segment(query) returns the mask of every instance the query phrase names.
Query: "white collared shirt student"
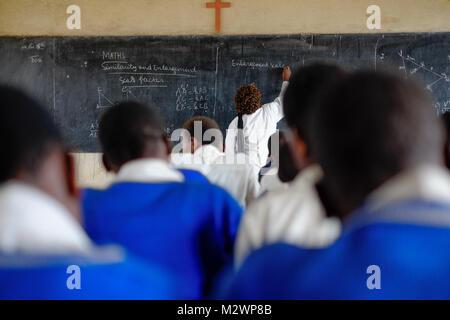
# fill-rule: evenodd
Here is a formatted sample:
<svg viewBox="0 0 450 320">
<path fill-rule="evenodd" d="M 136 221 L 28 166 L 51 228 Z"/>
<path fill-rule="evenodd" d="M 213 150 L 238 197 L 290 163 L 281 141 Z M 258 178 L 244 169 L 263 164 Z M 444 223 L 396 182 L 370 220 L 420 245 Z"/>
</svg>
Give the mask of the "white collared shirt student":
<svg viewBox="0 0 450 320">
<path fill-rule="evenodd" d="M 238 232 L 235 248 L 235 267 L 239 267 L 251 252 L 260 248 L 265 245 L 281 242 L 306 248 L 320 248 L 329 245 L 340 235 L 341 227 L 340 220 L 327 217 L 314 185 L 322 178 L 322 170 L 316 165 L 311 165 L 300 172 L 288 188 L 270 192 L 253 203 L 243 216 Z"/>
<path fill-rule="evenodd" d="M 86 233 L 63 205 L 44 192 L 31 185 L 12 180 L 1 185 L 0 190 L 0 252 L 8 253 L 53 254 L 57 253 L 64 254 L 85 254 L 90 252 L 93 248 L 92 242 Z"/>
<path fill-rule="evenodd" d="M 272 102 L 263 105 L 251 114 L 242 114 L 244 140 L 243 150 L 238 150 L 238 123 L 239 117 L 235 117 L 230 124 L 227 131 L 225 143 L 225 152 L 230 153 L 244 152 L 248 156 L 252 164 L 260 168 L 266 164 L 269 153 L 267 146 L 268 141 L 270 136 L 276 132 L 277 124 L 284 116 L 282 102 L 284 93 L 287 87 L 290 74 L 290 69 L 286 67 L 283 72 L 283 82 L 279 96 Z M 255 92 L 258 89 L 254 88 Z"/>
<path fill-rule="evenodd" d="M 258 180 L 258 173 L 255 166 L 251 166 L 244 160 L 237 163 L 227 163 L 227 158 L 226 154 L 220 151 L 216 146 L 210 145 L 204 145 L 197 148 L 193 154 L 172 154 L 172 161 L 177 167 L 191 169 L 199 171 L 207 177 L 209 181 L 225 189 L 239 202 L 242 207 L 245 207 L 253 201 L 258 196 L 260 188 Z M 246 156 L 242 154 L 242 159 Z"/>
</svg>

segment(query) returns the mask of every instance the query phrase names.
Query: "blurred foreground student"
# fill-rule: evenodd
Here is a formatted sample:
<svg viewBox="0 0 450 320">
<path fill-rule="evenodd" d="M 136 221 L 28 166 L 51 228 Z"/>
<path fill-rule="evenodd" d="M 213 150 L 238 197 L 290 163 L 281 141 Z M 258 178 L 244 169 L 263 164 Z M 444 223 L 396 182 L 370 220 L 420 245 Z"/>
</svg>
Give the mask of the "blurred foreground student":
<svg viewBox="0 0 450 320">
<path fill-rule="evenodd" d="M 331 65 L 314 64 L 300 69 L 292 77 L 284 97 L 284 113 L 290 132 L 280 133 L 280 166 L 278 174 L 282 180 L 293 180 L 287 189 L 275 190 L 268 193 L 253 204 L 244 215 L 239 229 L 235 252 L 235 265 L 239 266 L 252 251 L 270 243 L 281 242 L 308 248 L 317 248 L 326 246 L 332 243 L 340 235 L 340 222 L 336 219 L 327 219 L 325 210 L 316 189 L 316 185 L 322 178 L 321 168 L 315 163 L 310 151 L 312 142 L 309 126 L 312 110 L 317 107 L 318 102 L 324 95 L 328 87 L 344 77 L 344 73 L 339 67 Z M 275 137 L 272 141 L 272 145 L 277 142 Z"/>
<path fill-rule="evenodd" d="M 104 163 L 106 168 L 117 173 L 114 183 L 107 190 L 85 190 L 82 201 L 84 224 L 89 235 L 98 243 L 116 242 L 123 245 L 132 252 L 164 268 L 177 276 L 178 285 L 188 299 L 197 299 L 206 296 L 215 275 L 231 258 L 236 234 L 242 210 L 236 201 L 225 191 L 211 184 L 185 182 L 184 176 L 169 163 L 169 143 L 163 129 L 162 121 L 154 109 L 138 103 L 128 102 L 116 105 L 106 111 L 100 122 L 99 136 L 104 155 Z"/>
<path fill-rule="evenodd" d="M 371 72 L 357 72 L 338 85 L 320 107 L 314 121 L 314 155 L 324 171 L 323 190 L 331 205 L 328 213 L 340 216 L 344 223 L 343 234 L 335 244 L 323 250 L 303 250 L 292 246 L 279 244 L 266 247 L 250 256 L 246 261 L 229 289 L 227 297 L 238 298 L 282 298 L 358 299 L 450 299 L 450 251 L 450 177 L 442 162 L 443 138 L 442 126 L 433 109 L 430 99 L 419 85 L 394 75 Z"/>
<path fill-rule="evenodd" d="M 0 142 L 4 151 L 0 160 L 0 299 L 172 299 L 182 297 L 175 294 L 176 284 L 164 271 L 134 261 L 118 248 L 100 248 L 95 246 L 78 223 L 68 208 L 74 209 L 73 200 L 69 191 L 68 171 L 64 148 L 60 133 L 45 110 L 34 101 L 15 89 L 0 86 Z M 78 269 L 81 277 L 69 279 Z"/>
<path fill-rule="evenodd" d="M 257 196 L 259 192 L 258 172 L 255 167 L 250 165 L 246 159 L 245 155 L 241 153 L 242 159 L 239 159 L 239 154 L 227 157 L 223 151 L 223 140 L 220 128 L 216 121 L 210 118 L 203 116 L 199 116 L 189 119 L 183 126 L 188 138 L 186 142 L 185 151 L 192 154 L 191 158 L 181 157 L 185 160 L 178 163 L 178 167 L 186 167 L 198 170 L 205 174 L 209 181 L 225 189 L 238 200 L 242 207 L 245 207 L 253 201 Z M 199 137 L 195 136 L 197 130 Z"/>
<path fill-rule="evenodd" d="M 230 124 L 227 131 L 225 152 L 230 153 L 243 153 L 250 157 L 251 164 L 259 168 L 263 167 L 267 162 L 268 155 L 267 144 L 269 138 L 276 130 L 277 124 L 283 117 L 282 102 L 282 98 L 287 87 L 291 72 L 289 67 L 283 68 L 282 78 L 283 82 L 280 94 L 273 102 L 261 105 L 261 91 L 253 84 L 240 87 L 237 91 L 234 100 L 238 116 L 233 119 Z"/>
</svg>

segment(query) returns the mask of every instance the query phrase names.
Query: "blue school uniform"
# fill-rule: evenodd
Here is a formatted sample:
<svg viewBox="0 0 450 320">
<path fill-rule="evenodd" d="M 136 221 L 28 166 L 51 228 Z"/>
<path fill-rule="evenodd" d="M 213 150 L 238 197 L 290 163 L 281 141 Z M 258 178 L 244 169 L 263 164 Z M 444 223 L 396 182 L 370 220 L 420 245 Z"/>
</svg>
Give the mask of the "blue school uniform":
<svg viewBox="0 0 450 320">
<path fill-rule="evenodd" d="M 357 210 L 346 224 L 341 238 L 333 245 L 325 249 L 317 250 L 307 250 L 284 244 L 277 244 L 265 247 L 253 253 L 238 272 L 222 284 L 220 297 L 234 299 L 450 299 L 450 205 L 437 202 L 421 200 L 398 201 L 379 209 L 373 210 L 366 206 Z"/>
<path fill-rule="evenodd" d="M 0 299 L 49 299 L 53 300 L 82 299 L 177 299 L 182 296 L 178 291 L 176 281 L 165 271 L 157 267 L 145 264 L 129 256 L 116 259 L 107 259 L 78 256 L 38 256 L 0 253 Z M 67 268 L 72 265 L 79 266 L 79 278 L 75 279 L 76 270 Z M 79 284 L 79 289 L 73 287 Z"/>
<path fill-rule="evenodd" d="M 194 170 L 184 169 L 176 169 L 179 171 L 184 175 L 186 183 L 187 182 L 191 182 L 206 183 L 210 183 L 208 179 L 202 174 L 199 172 Z"/>
<path fill-rule="evenodd" d="M 117 182 L 105 190 L 84 190 L 82 197 L 82 205 L 85 229 L 92 239 L 98 243 L 119 243 L 135 254 L 164 268 L 177 277 L 178 287 L 185 293 L 183 298 L 196 299 L 204 297 L 211 287 L 214 276 L 223 266 L 232 259 L 232 252 L 242 209 L 230 195 L 220 188 L 210 184 L 169 182 L 159 183 Z"/>
</svg>

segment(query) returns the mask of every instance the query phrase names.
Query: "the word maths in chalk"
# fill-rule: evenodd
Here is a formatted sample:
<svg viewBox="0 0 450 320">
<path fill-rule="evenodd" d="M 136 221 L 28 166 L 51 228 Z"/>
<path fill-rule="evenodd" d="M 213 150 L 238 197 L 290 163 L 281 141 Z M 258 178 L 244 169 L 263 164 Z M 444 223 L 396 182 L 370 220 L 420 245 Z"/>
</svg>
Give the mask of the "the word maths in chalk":
<svg viewBox="0 0 450 320">
<path fill-rule="evenodd" d="M 126 60 L 126 57 L 124 52 L 116 51 L 102 51 L 102 59 L 105 60 Z"/>
</svg>

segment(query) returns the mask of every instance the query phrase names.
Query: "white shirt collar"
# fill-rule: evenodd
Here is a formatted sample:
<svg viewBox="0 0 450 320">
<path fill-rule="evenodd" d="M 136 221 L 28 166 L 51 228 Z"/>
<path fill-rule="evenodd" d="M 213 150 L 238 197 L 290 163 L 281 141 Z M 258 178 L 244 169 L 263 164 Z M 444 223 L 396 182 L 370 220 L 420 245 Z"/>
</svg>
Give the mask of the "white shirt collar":
<svg viewBox="0 0 450 320">
<path fill-rule="evenodd" d="M 312 186 L 315 186 L 323 177 L 323 172 L 321 167 L 317 164 L 311 164 L 305 168 L 300 171 L 292 182 L 290 183 L 293 187 L 294 188 L 298 185 L 302 185 L 306 183 L 307 183 Z"/>
<path fill-rule="evenodd" d="M 158 159 L 143 158 L 143 159 L 132 160 L 124 164 L 120 169 L 113 182 L 137 182 L 150 183 L 173 182 L 184 182 L 184 175 L 173 167 L 169 162 Z"/>
<path fill-rule="evenodd" d="M 193 160 L 196 164 L 198 160 L 198 162 L 204 164 L 213 164 L 216 162 L 217 158 L 221 156 L 224 157 L 225 155 L 224 153 L 220 152 L 220 150 L 216 147 L 212 145 L 204 145 L 196 149 L 193 155 Z"/>
<path fill-rule="evenodd" d="M 447 169 L 439 166 L 424 165 L 399 174 L 390 179 L 375 190 L 369 195 L 366 202 L 371 208 L 376 209 L 396 201 L 410 199 L 418 199 L 427 200 L 450 203 L 450 175 Z"/>
<path fill-rule="evenodd" d="M 88 254 L 93 248 L 92 242 L 82 228 L 63 205 L 41 190 L 26 184 L 15 181 L 5 182 L 0 187 L 0 251 L 10 254 L 15 253 L 38 254 Z"/>
</svg>

